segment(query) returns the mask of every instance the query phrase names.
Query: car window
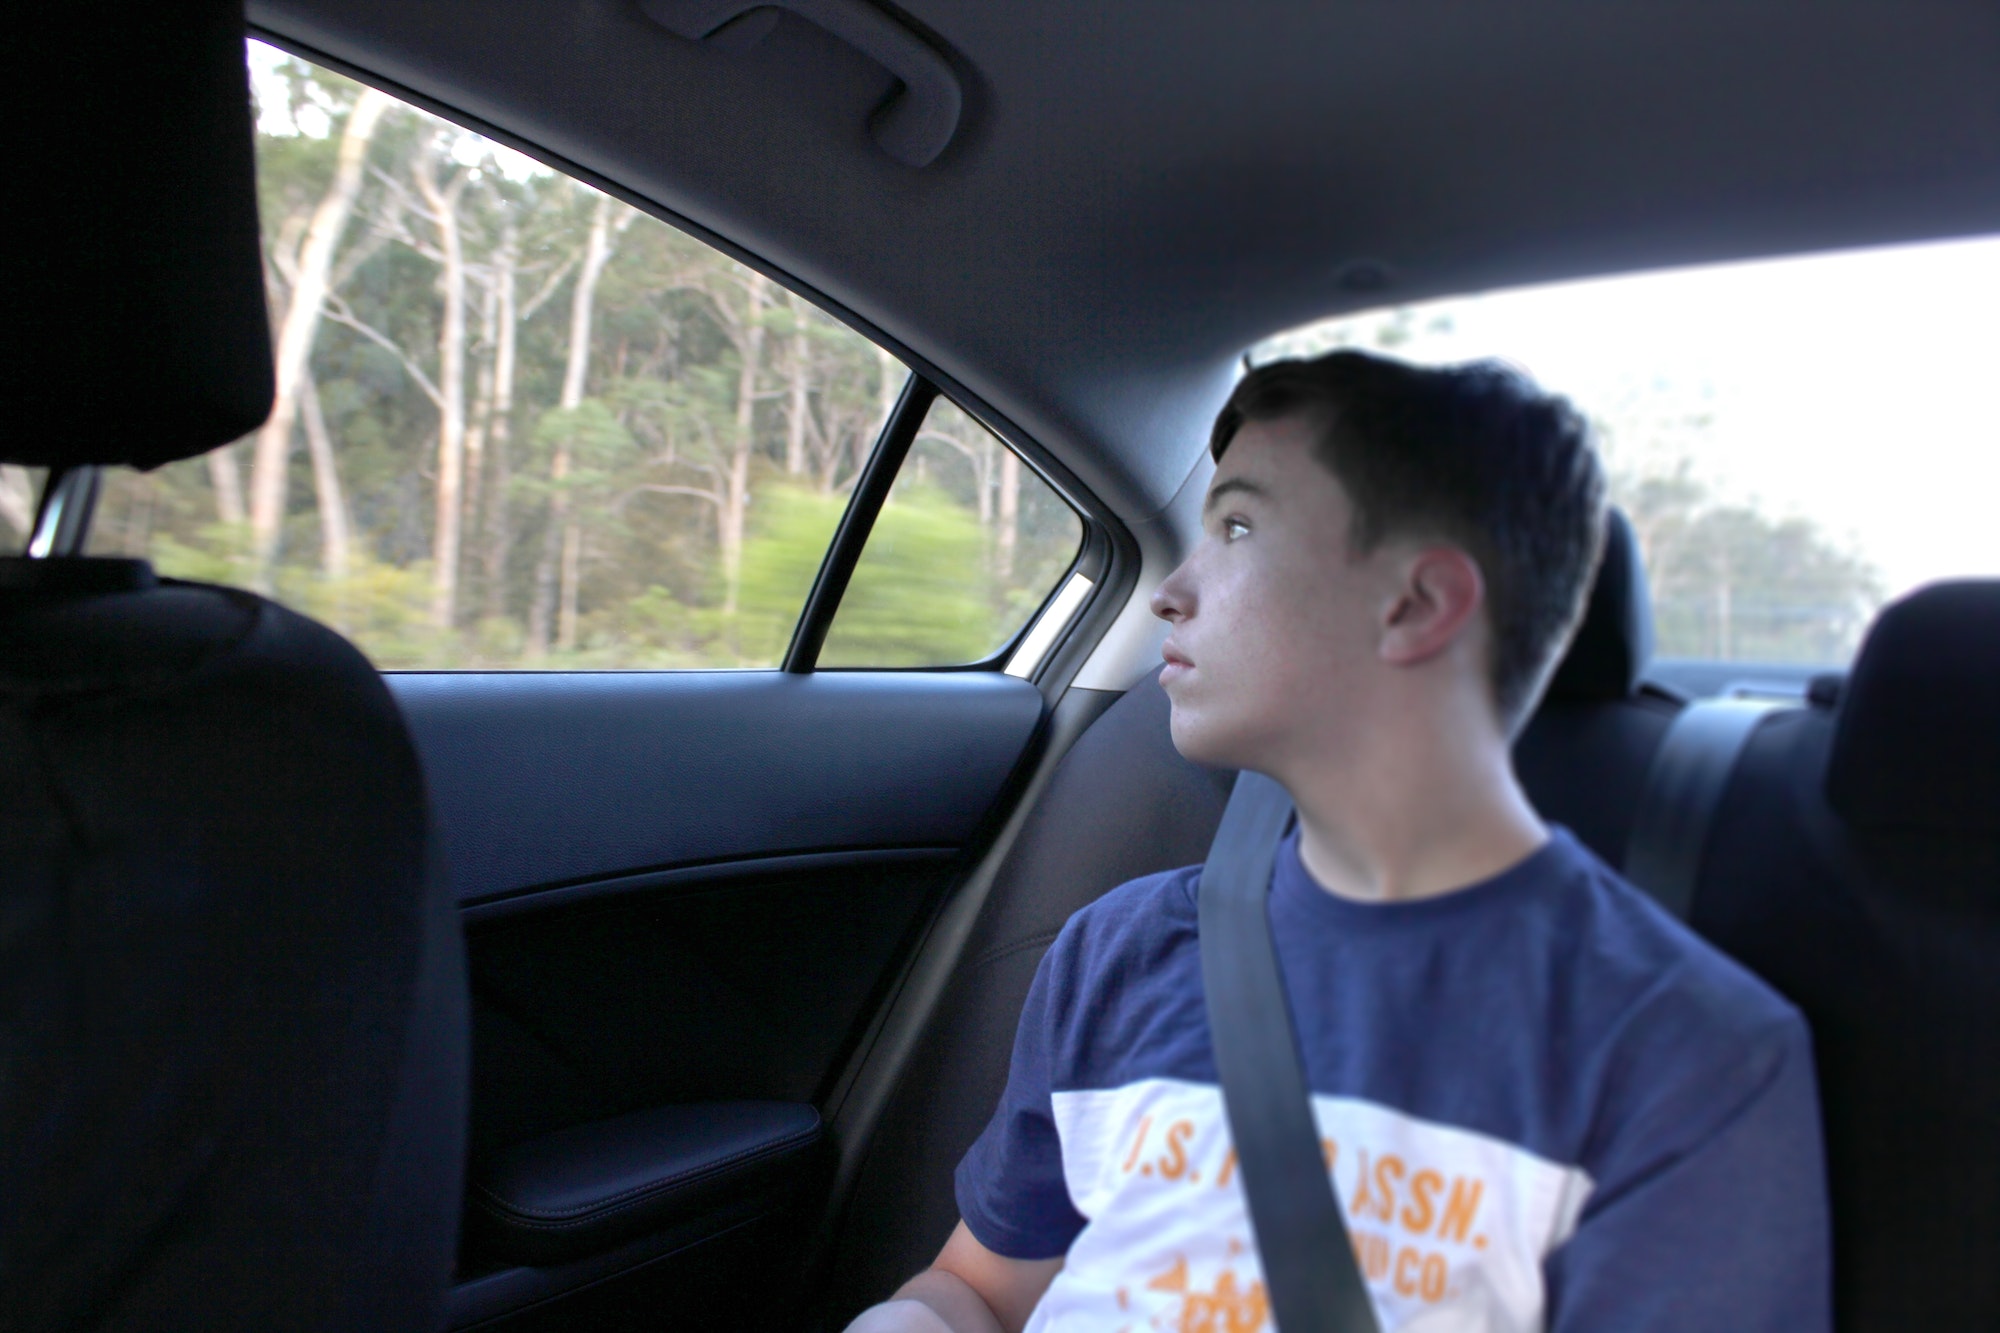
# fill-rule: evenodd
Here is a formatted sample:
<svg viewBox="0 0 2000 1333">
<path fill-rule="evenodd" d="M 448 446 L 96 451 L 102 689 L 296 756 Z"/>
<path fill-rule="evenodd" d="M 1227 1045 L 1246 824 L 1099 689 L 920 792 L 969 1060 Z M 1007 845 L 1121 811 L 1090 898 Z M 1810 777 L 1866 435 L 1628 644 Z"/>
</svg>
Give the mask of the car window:
<svg viewBox="0 0 2000 1333">
<path fill-rule="evenodd" d="M 1821 667 L 1848 663 L 1873 613 L 1886 601 L 1937 578 L 2000 575 L 2000 550 L 1988 511 L 2000 484 L 2000 401 L 1989 390 L 2000 338 L 1989 312 L 2000 302 L 2000 238 L 1636 275 L 1453 299 L 1322 322 L 1275 337 L 1251 350 L 1251 362 L 1353 345 L 1434 364 L 1495 355 L 1528 369 L 1546 388 L 1569 395 L 1597 424 L 1615 501 L 1631 516 L 1649 570 L 1660 657 Z"/>
<path fill-rule="evenodd" d="M 14 464 L 0 464 L 0 526 L 10 535 L 12 551 L 24 550 L 32 534 L 34 519 L 46 472 L 45 468 L 21 466 Z"/>
<path fill-rule="evenodd" d="M 1084 528 L 1076 512 L 1005 443 L 949 400 L 941 397 L 931 405 L 872 529 L 819 656 L 820 666 L 909 667 L 959 665 L 988 659 L 1011 641 L 1048 597 L 1079 554 Z"/>
<path fill-rule="evenodd" d="M 89 549 L 151 557 L 164 574 L 254 587 L 344 631 L 382 668 L 639 668 L 776 666 L 783 654 L 849 489 L 908 373 L 894 358 L 765 278 L 679 231 L 501 146 L 311 64 L 252 42 L 260 192 L 269 290 L 282 392 L 265 429 L 197 460 L 107 478 Z M 0 473 L 0 522 L 20 525 L 18 468 Z"/>
</svg>

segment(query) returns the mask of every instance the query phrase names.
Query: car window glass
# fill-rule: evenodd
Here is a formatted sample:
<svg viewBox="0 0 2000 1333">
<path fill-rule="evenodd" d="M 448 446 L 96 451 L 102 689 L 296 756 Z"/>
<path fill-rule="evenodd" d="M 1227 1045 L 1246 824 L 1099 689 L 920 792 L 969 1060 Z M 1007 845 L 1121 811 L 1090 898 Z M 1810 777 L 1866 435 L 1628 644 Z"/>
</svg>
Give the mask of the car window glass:
<svg viewBox="0 0 2000 1333">
<path fill-rule="evenodd" d="M 32 534 L 34 518 L 47 469 L 13 464 L 0 464 L 0 530 L 5 532 L 10 543 L 8 553 L 17 553 L 25 548 Z"/>
<path fill-rule="evenodd" d="M 90 550 L 151 557 L 163 574 L 255 587 L 345 632 L 382 668 L 644 668 L 774 666 L 783 654 L 850 486 L 908 372 L 890 356 L 765 278 L 671 227 L 492 142 L 302 60 L 250 43 L 267 276 L 282 392 L 266 428 L 207 456 L 145 473 L 108 474 Z M 17 524 L 17 470 L 0 472 L 0 523 Z"/>
<path fill-rule="evenodd" d="M 945 398 L 932 404 L 877 518 L 827 636 L 818 664 L 845 667 L 912 667 L 958 665 L 988 659 L 1011 641 L 1039 608 L 1078 555 L 1084 530 L 1076 511 L 994 434 Z"/>
<path fill-rule="evenodd" d="M 1654 273 L 1452 299 L 1321 322 L 1273 338 L 1251 350 L 1251 362 L 1351 345 L 1432 364 L 1495 356 L 1526 368 L 1548 389 L 1569 395 L 1597 425 L 1615 501 L 1631 516 L 1649 572 L 1661 658 L 1822 666 L 1849 662 L 1872 615 L 1886 601 L 1937 578 L 2000 575 L 2000 543 L 1992 538 L 1991 497 L 2000 491 L 2000 400 L 1989 389 L 2000 343 L 1990 312 L 2000 301 L 2000 238 Z"/>
</svg>

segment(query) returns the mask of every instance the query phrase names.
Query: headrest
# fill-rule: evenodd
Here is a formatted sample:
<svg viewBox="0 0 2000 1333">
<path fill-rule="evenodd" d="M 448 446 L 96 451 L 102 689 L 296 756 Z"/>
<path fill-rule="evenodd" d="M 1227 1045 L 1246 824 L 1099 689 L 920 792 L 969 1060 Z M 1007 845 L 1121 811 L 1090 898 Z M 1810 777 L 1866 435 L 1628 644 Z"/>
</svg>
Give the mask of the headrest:
<svg viewBox="0 0 2000 1333">
<path fill-rule="evenodd" d="M 1548 698 L 1573 701 L 1622 700 L 1634 691 L 1654 649 L 1652 612 L 1645 572 L 1633 528 L 1622 512 L 1613 507 L 1607 514 L 1604 551 L 1591 588 L 1581 622 L 1547 689 Z"/>
<path fill-rule="evenodd" d="M 1858 827 L 1982 834 L 2000 832 L 2000 580 L 1966 580 L 1931 584 L 1884 608 L 1870 628 L 1840 698 L 1826 781 L 1827 799 L 1841 818 Z"/>
<path fill-rule="evenodd" d="M 17 237 L 7 253 L 9 309 L 0 338 L 0 461 L 37 465 L 126 463 L 145 468 L 203 452 L 254 429 L 270 411 L 272 368 L 261 260 L 242 0 L 186 0 L 152 5 L 28 4 L 8 20 L 19 68 L 11 90 L 15 192 L 8 212 Z"/>
</svg>

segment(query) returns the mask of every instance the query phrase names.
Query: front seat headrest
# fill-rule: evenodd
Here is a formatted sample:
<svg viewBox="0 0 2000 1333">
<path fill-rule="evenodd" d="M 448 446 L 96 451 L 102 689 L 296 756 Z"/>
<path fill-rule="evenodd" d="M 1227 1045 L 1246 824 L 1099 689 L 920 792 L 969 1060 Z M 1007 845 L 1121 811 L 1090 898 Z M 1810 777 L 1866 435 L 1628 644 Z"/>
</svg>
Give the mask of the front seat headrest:
<svg viewBox="0 0 2000 1333">
<path fill-rule="evenodd" d="M 0 461 L 42 466 L 124 463 L 146 468 L 204 452 L 256 428 L 269 412 L 273 378 L 261 255 L 242 0 L 186 0 L 148 6 L 28 5 L 8 20 L 21 69 L 9 92 L 16 177 L 28 191 L 9 208 L 19 235 L 10 252 L 9 311 L 0 334 Z"/>
<path fill-rule="evenodd" d="M 2000 580 L 1964 580 L 1931 584 L 1884 608 L 1870 628 L 1841 695 L 1826 778 L 1826 796 L 1838 815 L 1856 827 L 1988 835 L 2000 832 Z"/>
<path fill-rule="evenodd" d="M 1570 701 L 1600 701 L 1622 699 L 1633 693 L 1653 653 L 1653 619 L 1647 580 L 1635 533 L 1625 515 L 1615 507 L 1608 510 L 1603 554 L 1587 599 L 1584 615 L 1548 687 L 1547 698 Z"/>
</svg>

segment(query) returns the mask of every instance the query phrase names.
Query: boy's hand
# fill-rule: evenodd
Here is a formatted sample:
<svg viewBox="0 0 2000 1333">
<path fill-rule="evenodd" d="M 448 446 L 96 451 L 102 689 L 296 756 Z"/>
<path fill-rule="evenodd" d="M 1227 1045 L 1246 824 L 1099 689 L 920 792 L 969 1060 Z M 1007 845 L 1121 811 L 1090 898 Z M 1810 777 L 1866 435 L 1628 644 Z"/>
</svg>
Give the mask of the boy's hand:
<svg viewBox="0 0 2000 1333">
<path fill-rule="evenodd" d="M 849 1325 L 846 1333 L 1018 1333 L 1063 1264 L 1062 1258 L 1034 1261 L 1010 1259 L 988 1250 L 961 1221 L 931 1268 L 908 1281 L 889 1302 L 870 1308 Z"/>
</svg>

